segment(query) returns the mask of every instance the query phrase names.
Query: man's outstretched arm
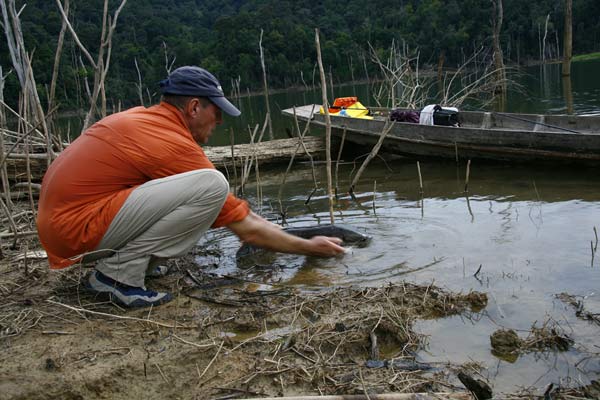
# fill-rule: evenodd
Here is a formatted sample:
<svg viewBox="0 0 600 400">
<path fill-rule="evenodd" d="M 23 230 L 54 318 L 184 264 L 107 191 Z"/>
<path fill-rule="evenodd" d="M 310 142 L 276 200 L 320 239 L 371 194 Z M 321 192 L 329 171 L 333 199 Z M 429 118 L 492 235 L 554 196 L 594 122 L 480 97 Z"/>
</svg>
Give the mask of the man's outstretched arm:
<svg viewBox="0 0 600 400">
<path fill-rule="evenodd" d="M 310 239 L 305 239 L 289 234 L 282 230 L 279 226 L 268 221 L 252 212 L 242 220 L 230 224 L 226 226 L 231 230 L 244 242 L 256 246 L 279 252 L 299 254 L 326 257 L 330 257 L 345 252 L 344 248 L 340 245 L 342 241 L 338 238 L 320 236 L 316 236 Z"/>
</svg>

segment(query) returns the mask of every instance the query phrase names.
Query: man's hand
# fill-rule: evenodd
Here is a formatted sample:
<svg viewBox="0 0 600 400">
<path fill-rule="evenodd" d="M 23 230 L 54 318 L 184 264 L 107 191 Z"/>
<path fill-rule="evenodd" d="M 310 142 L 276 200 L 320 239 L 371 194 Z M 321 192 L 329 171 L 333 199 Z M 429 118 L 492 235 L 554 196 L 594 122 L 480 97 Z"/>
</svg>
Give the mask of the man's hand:
<svg viewBox="0 0 600 400">
<path fill-rule="evenodd" d="M 344 248 L 340 246 L 342 240 L 338 238 L 333 237 L 319 236 L 315 236 L 308 240 L 311 244 L 312 248 L 312 252 L 310 255 L 325 257 L 330 257 L 345 252 Z"/>
<path fill-rule="evenodd" d="M 338 238 L 320 236 L 316 236 L 310 239 L 304 239 L 287 233 L 278 226 L 251 212 L 247 217 L 240 221 L 232 223 L 227 226 L 244 242 L 259 247 L 279 252 L 326 257 L 334 256 L 345 252 L 345 249 L 340 245 L 342 241 Z"/>
</svg>

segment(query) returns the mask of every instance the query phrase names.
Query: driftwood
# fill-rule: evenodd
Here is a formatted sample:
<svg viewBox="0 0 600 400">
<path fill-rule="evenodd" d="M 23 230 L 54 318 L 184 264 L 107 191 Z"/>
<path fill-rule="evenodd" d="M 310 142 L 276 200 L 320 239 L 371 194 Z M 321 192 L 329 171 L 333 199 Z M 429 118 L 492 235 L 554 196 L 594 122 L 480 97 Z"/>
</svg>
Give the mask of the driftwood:
<svg viewBox="0 0 600 400">
<path fill-rule="evenodd" d="M 243 161 L 249 157 L 254 157 L 263 164 L 286 162 L 295 152 L 299 142 L 299 138 L 281 139 L 253 144 L 240 144 L 233 146 L 233 152 L 236 166 L 242 165 Z M 11 153 L 6 157 L 6 164 L 9 180 L 13 182 L 27 182 L 27 159 L 25 154 Z M 218 169 L 230 168 L 233 164 L 232 158 L 232 146 L 219 146 L 203 147 L 206 155 Z M 34 153 L 28 155 L 30 163 L 31 182 L 40 182 L 47 167 L 47 157 L 45 153 L 38 154 Z M 324 159 L 325 153 L 325 139 L 321 137 L 304 137 L 303 142 L 307 150 L 313 158 Z M 307 159 L 306 153 L 297 153 L 296 158 Z"/>
<path fill-rule="evenodd" d="M 242 144 L 234 145 L 233 153 L 235 158 L 236 165 L 241 165 L 242 161 L 248 157 L 252 156 L 262 164 L 287 162 L 296 151 L 299 141 L 298 137 L 289 139 L 280 139 L 252 144 Z M 213 146 L 204 148 L 205 153 L 217 168 L 232 167 L 232 153 L 231 146 Z M 305 136 L 302 140 L 307 152 L 314 158 L 320 159 L 324 159 L 325 153 L 325 139 L 322 137 Z M 295 157 L 305 160 L 309 159 L 305 151 L 304 153 L 297 153 Z"/>
</svg>

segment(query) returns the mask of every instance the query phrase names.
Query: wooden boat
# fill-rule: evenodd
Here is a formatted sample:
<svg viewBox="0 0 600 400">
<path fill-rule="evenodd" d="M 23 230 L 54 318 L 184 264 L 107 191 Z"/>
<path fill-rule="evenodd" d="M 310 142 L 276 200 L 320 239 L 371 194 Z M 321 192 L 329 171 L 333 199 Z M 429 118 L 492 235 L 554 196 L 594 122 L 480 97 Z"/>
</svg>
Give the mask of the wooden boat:
<svg viewBox="0 0 600 400">
<path fill-rule="evenodd" d="M 418 158 L 481 159 L 506 161 L 537 162 L 541 161 L 592 164 L 600 164 L 600 116 L 543 115 L 461 111 L 458 116 L 460 127 L 455 127 L 398 122 L 394 122 L 382 144 L 382 151 Z M 373 146 L 379 139 L 389 121 L 389 109 L 371 108 L 372 119 L 356 118 L 331 115 L 332 135 L 341 136 L 345 133 L 345 140 L 363 146 Z M 325 126 L 325 116 L 319 112 L 320 105 L 307 105 L 295 108 L 295 114 L 300 121 L 308 121 L 317 126 Z M 294 118 L 294 108 L 283 110 L 284 115 Z"/>
</svg>

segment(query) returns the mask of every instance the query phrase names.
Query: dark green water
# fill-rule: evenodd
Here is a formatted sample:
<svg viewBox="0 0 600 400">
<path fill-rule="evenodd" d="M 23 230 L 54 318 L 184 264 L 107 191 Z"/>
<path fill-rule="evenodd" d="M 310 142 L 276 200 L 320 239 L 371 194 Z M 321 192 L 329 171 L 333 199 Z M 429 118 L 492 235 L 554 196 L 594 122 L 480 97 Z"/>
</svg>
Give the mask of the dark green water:
<svg viewBox="0 0 600 400">
<path fill-rule="evenodd" d="M 310 291 L 341 285 L 380 285 L 405 279 L 423 284 L 432 283 L 451 290 L 467 292 L 473 290 L 485 292 L 490 301 L 482 313 L 418 322 L 416 330 L 428 336 L 428 346 L 418 354 L 422 362 L 478 362 L 498 395 L 524 388 L 534 388 L 540 396 L 548 383 L 578 386 L 600 377 L 600 326 L 578 318 L 573 307 L 558 300 L 555 295 L 565 292 L 582 301 L 588 311 L 600 314 L 600 253 L 592 255 L 600 225 L 600 172 L 592 167 L 555 168 L 504 164 L 472 164 L 468 200 L 464 194 L 465 165 L 443 162 L 421 162 L 425 198 L 420 199 L 417 169 L 414 162 L 383 161 L 379 158 L 369 166 L 357 189 L 358 203 L 345 194 L 341 195 L 335 209 L 335 221 L 373 235 L 373 243 L 365 249 L 354 249 L 340 258 L 324 260 L 287 255 L 276 256 L 273 269 L 247 271 L 249 279 L 264 282 L 266 289 L 276 282 Z M 282 201 L 291 225 L 311 225 L 329 222 L 324 165 L 318 166 L 319 189 L 308 206 L 304 203 L 313 186 L 310 166 L 298 164 L 294 166 L 282 191 Z M 520 77 L 526 90 L 508 95 L 508 112 L 564 113 L 566 109 L 558 65 L 551 65 L 542 70 L 533 67 Z M 525 354 L 510 362 L 491 354 L 490 335 L 499 328 L 514 329 L 524 340 L 533 326 L 540 327 L 545 323 L 554 324 L 575 342 L 566 352 L 547 351 Z M 572 83 L 575 113 L 600 113 L 600 62 L 574 63 Z M 263 202 L 258 205 L 253 182 L 249 187 L 248 199 L 254 208 L 275 221 L 279 210 L 277 195 L 283 179 L 283 168 L 261 171 Z M 218 264 L 215 272 L 229 274 L 239 273 L 233 256 L 239 245 L 238 241 L 225 230 L 209 233 L 206 243 L 220 248 L 227 256 L 216 260 L 198 259 L 199 264 Z M 320 92 L 292 92 L 272 96 L 276 130 L 279 134 L 292 123 L 277 116 L 280 109 L 320 101 Z M 261 100 L 244 98 L 240 104 L 246 118 L 237 121 L 234 130 L 238 134 L 246 129 L 244 125 L 262 124 Z M 346 161 L 339 173 L 340 194 L 345 192 L 362 159 Z M 336 88 L 336 96 L 356 95 L 367 99 L 367 85 Z M 229 135 L 221 133 L 215 137 L 215 143 Z"/>
</svg>

